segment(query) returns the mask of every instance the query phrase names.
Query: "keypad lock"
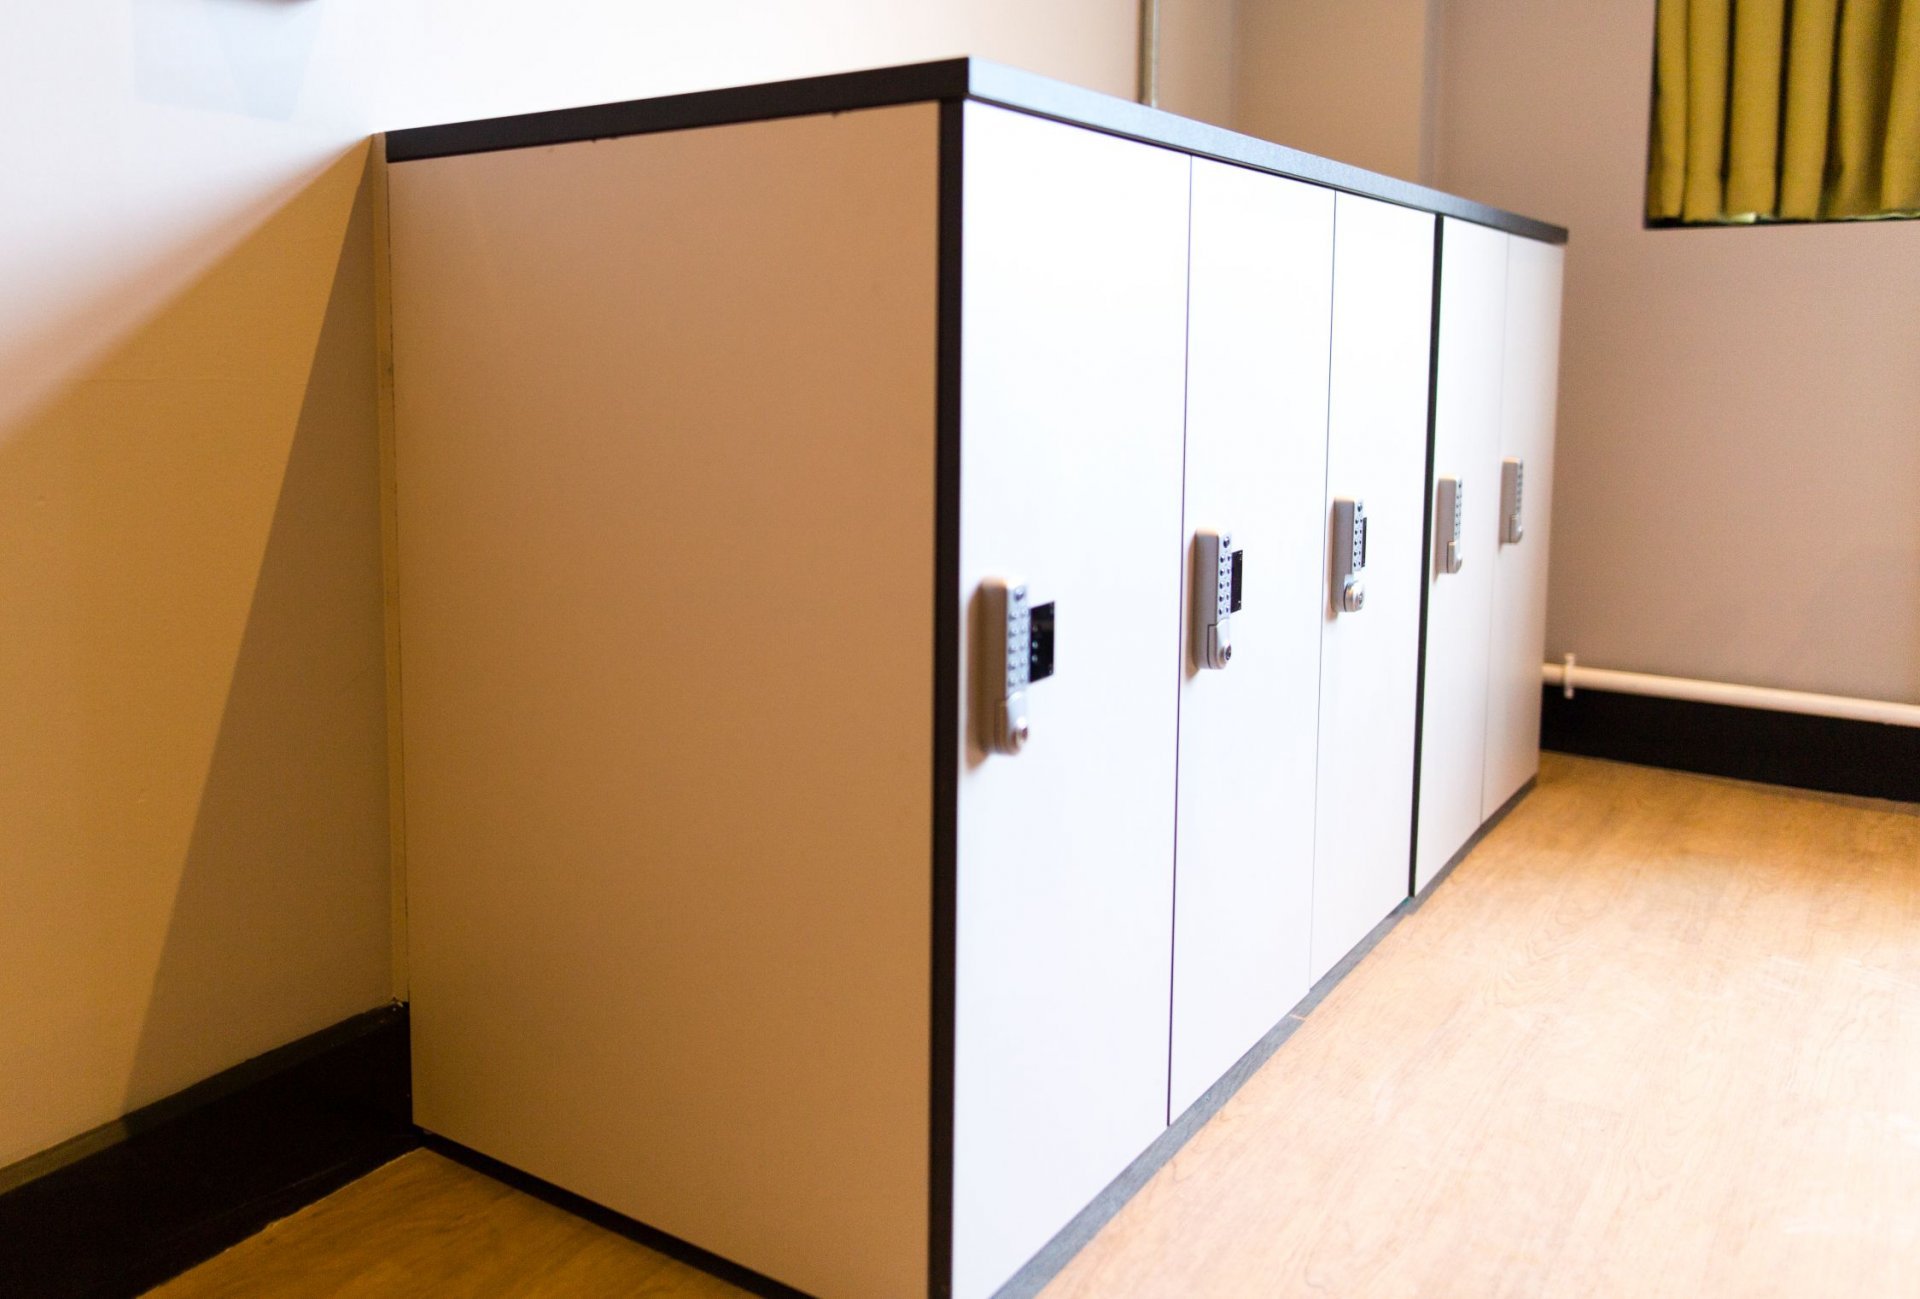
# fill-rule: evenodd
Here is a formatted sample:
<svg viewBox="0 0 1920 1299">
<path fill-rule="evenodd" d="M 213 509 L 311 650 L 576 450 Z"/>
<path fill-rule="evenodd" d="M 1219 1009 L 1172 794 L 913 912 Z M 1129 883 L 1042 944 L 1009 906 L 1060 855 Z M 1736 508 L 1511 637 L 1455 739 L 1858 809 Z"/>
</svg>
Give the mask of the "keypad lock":
<svg viewBox="0 0 1920 1299">
<path fill-rule="evenodd" d="M 1500 541 L 1504 544 L 1517 544 L 1524 538 L 1522 519 L 1524 476 L 1524 462 L 1516 458 L 1507 458 L 1502 461 Z"/>
<path fill-rule="evenodd" d="M 1231 615 L 1241 607 L 1242 552 L 1233 549 L 1232 533 L 1225 531 L 1202 530 L 1197 533 L 1194 581 L 1194 660 L 1201 671 L 1226 669 L 1232 658 Z"/>
<path fill-rule="evenodd" d="M 1336 613 L 1357 613 L 1363 609 L 1365 600 L 1364 571 L 1366 566 L 1368 521 L 1363 501 L 1341 498 L 1333 502 L 1333 535 L 1330 547 L 1333 570 L 1331 588 L 1332 602 Z"/>
<path fill-rule="evenodd" d="M 982 673 L 984 692 L 982 747 L 990 752 L 1017 756 L 1025 747 L 1032 731 L 1028 703 L 1032 658 L 1032 616 L 1026 584 L 1003 579 L 988 579 L 983 585 L 983 647 L 986 651 Z"/>
<path fill-rule="evenodd" d="M 1442 478 L 1438 480 L 1435 512 L 1436 524 L 1436 567 L 1439 574 L 1458 574 L 1464 565 L 1462 541 L 1463 535 L 1463 480 L 1458 478 Z"/>
</svg>

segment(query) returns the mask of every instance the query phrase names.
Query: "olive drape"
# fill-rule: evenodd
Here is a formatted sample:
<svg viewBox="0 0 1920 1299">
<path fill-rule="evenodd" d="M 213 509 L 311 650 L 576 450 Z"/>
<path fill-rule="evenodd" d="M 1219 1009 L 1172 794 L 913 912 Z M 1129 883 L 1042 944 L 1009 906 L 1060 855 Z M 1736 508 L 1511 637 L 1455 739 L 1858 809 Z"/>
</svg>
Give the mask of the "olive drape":
<svg viewBox="0 0 1920 1299">
<path fill-rule="evenodd" d="M 1920 212 L 1920 0 L 1658 0 L 1647 210 L 1650 219 L 1702 222 L 1778 219 L 1833 219 Z"/>
</svg>

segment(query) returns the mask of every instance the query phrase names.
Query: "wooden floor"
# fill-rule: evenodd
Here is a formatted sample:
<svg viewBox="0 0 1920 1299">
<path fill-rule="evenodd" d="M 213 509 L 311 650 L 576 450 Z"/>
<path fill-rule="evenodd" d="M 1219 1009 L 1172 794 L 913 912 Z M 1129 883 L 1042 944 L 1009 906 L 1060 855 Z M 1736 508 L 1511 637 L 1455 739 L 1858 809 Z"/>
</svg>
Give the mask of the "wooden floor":
<svg viewBox="0 0 1920 1299">
<path fill-rule="evenodd" d="M 321 1295 L 390 1299 L 403 1297 L 635 1296 L 680 1299 L 733 1299 L 745 1292 L 430 1152 L 417 1149 L 149 1293 L 171 1299 L 318 1299 Z"/>
<path fill-rule="evenodd" d="M 1920 1296 L 1920 808 L 1845 800 L 1548 755 L 1538 790 L 1338 987 L 1261 1071 L 1055 1281 L 1045 1299 L 1190 1296 Z M 234 1295 L 731 1295 L 738 1291 L 424 1152 L 410 1155 L 160 1289 L 169 1299 Z"/>
</svg>

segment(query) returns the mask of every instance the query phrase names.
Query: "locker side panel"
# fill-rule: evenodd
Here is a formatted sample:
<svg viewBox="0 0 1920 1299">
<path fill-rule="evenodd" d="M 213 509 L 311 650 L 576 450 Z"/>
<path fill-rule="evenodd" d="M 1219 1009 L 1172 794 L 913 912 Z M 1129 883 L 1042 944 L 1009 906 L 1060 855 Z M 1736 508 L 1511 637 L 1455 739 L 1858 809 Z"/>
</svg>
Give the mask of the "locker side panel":
<svg viewBox="0 0 1920 1299">
<path fill-rule="evenodd" d="M 1497 548 L 1489 668 L 1488 743 L 1482 814 L 1489 816 L 1538 773 L 1541 700 L 1540 668 L 1544 652 L 1560 329 L 1565 248 L 1508 235 L 1507 317 L 1500 455 L 1524 460 L 1523 539 Z"/>
<path fill-rule="evenodd" d="M 1323 603 L 1315 868 L 1311 979 L 1321 978 L 1407 895 L 1411 839 L 1412 786 L 1431 326 L 1433 215 L 1341 193 L 1337 198 L 1327 485 L 1328 516 L 1339 498 L 1363 501 L 1368 521 L 1364 609 L 1335 614 L 1331 564 Z"/>
<path fill-rule="evenodd" d="M 926 1271 L 935 446 L 937 107 L 919 105 L 398 164 L 392 172 L 399 555 L 416 1119 L 422 1126 L 808 1292 L 882 1299 L 924 1292 Z"/>
<path fill-rule="evenodd" d="M 1187 630 L 1182 668 L 1170 1115 L 1180 1114 L 1306 993 L 1311 905 L 1316 731 L 1325 527 L 1323 521 L 1334 198 L 1332 191 L 1199 159 L 1193 177 L 1185 488 L 1188 592 L 1182 603 Z M 1196 567 L 1192 553 L 1198 529 L 1229 531 L 1242 555 L 1242 608 L 1230 614 L 1232 657 L 1223 670 L 1200 670 L 1196 660 L 1198 598 L 1212 599 L 1215 576 Z"/>
<path fill-rule="evenodd" d="M 1423 576 L 1427 609 L 1414 888 L 1423 889 L 1481 824 L 1488 698 L 1488 656 L 1500 490 L 1499 449 L 1506 302 L 1507 236 L 1490 228 L 1444 218 L 1430 502 L 1436 501 L 1430 560 Z M 1460 571 L 1445 572 L 1444 555 L 1453 520 L 1440 516 L 1436 498 L 1442 478 L 1460 482 Z"/>
<path fill-rule="evenodd" d="M 963 681 L 957 820 L 953 1293 L 976 1299 L 1000 1286 L 1164 1128 L 1166 1120 L 1176 697 L 1179 671 L 1180 493 L 1189 160 L 1183 155 L 970 102 L 964 109 L 960 583 Z M 981 752 L 983 680 L 1000 681 L 1000 631 L 982 626 L 981 582 L 995 577 L 1025 580 L 1034 603 L 1057 605 L 1056 674 L 1030 687 L 1031 739 L 1018 755 Z"/>
</svg>

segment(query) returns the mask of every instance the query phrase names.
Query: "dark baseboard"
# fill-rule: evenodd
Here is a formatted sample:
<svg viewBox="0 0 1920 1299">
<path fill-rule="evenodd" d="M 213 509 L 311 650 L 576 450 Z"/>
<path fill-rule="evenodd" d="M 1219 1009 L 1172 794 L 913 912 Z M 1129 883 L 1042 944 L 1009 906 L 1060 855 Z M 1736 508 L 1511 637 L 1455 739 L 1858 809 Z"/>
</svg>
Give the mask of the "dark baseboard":
<svg viewBox="0 0 1920 1299">
<path fill-rule="evenodd" d="M 1554 751 L 1698 773 L 1871 798 L 1920 803 L 1920 728 L 1580 688 L 1570 700 L 1557 685 L 1543 689 L 1542 747 Z"/>
<path fill-rule="evenodd" d="M 261 1056 L 0 1173 L 0 1285 L 0 1294 L 55 1299 L 138 1295 L 420 1144 L 410 1125 L 410 1065 L 406 1007 L 397 1005 L 372 1011 Z"/>
</svg>

